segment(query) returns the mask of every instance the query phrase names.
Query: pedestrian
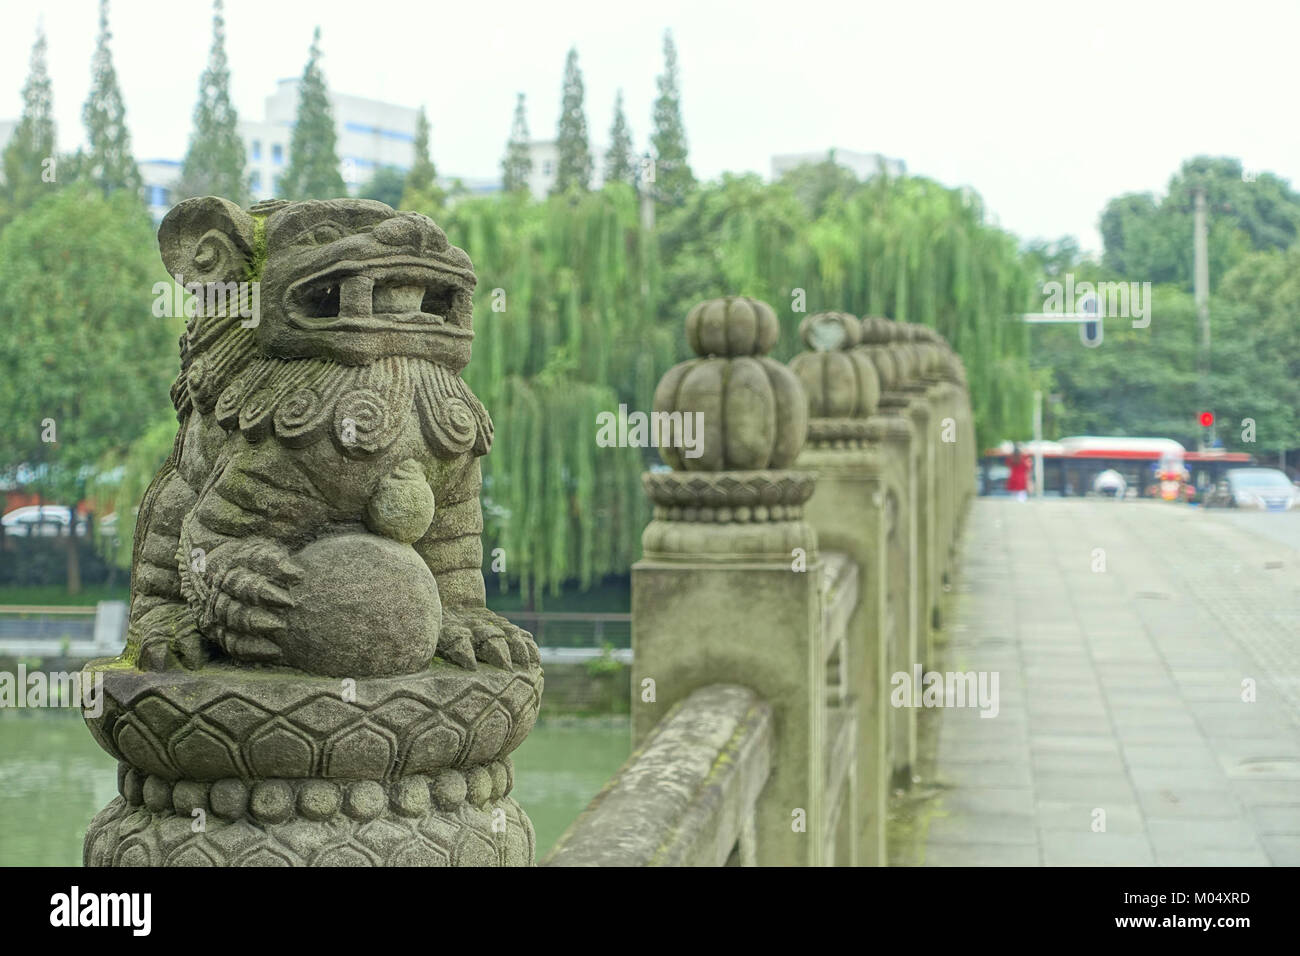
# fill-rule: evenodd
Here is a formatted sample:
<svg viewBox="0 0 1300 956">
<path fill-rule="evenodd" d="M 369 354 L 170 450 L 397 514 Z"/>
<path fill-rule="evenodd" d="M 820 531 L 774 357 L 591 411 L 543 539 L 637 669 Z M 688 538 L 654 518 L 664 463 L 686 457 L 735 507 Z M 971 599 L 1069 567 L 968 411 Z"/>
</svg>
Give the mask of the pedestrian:
<svg viewBox="0 0 1300 956">
<path fill-rule="evenodd" d="M 1013 447 L 1013 454 L 1005 460 L 1010 471 L 1006 481 L 1006 488 L 1009 493 L 1015 494 L 1017 500 L 1023 502 L 1027 500 L 1029 483 L 1029 472 L 1031 461 L 1029 457 L 1023 453 L 1021 446 L 1017 443 Z"/>
</svg>

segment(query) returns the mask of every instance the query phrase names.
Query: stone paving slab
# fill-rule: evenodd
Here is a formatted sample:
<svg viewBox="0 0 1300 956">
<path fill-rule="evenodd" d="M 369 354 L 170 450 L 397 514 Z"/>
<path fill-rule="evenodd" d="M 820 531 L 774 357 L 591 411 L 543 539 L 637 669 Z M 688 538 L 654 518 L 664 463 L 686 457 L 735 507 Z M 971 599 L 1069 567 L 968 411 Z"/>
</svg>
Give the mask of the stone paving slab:
<svg viewBox="0 0 1300 956">
<path fill-rule="evenodd" d="M 1259 515 L 1272 523 L 1156 502 L 978 499 L 963 539 L 962 568 L 945 644 L 943 669 L 998 672 L 1003 697 L 997 718 L 980 718 L 975 707 L 937 711 L 937 781 L 941 790 L 926 838 L 924 864 L 942 866 L 1235 866 L 1300 865 L 1300 585 L 1300 514 Z M 1254 688 L 1254 702 L 1242 700 L 1246 687 Z"/>
</svg>

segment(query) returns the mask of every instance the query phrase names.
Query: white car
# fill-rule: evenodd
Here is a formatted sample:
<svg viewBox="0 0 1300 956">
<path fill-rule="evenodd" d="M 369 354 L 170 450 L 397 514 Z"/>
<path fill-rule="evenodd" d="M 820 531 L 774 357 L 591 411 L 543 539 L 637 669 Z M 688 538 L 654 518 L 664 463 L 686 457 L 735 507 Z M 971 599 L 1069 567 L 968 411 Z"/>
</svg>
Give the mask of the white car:
<svg viewBox="0 0 1300 956">
<path fill-rule="evenodd" d="M 1121 474 L 1113 469 L 1106 469 L 1099 473 L 1093 481 L 1093 491 L 1101 496 L 1122 499 L 1126 497 L 1127 491 L 1127 483 Z"/>
<path fill-rule="evenodd" d="M 6 535 L 18 537 L 53 537 L 66 535 L 71 521 L 68 508 L 64 506 L 50 505 L 18 507 L 4 515 L 0 520 Z M 87 524 L 84 517 L 79 516 L 76 525 L 75 532 L 79 537 L 87 533 Z"/>
</svg>

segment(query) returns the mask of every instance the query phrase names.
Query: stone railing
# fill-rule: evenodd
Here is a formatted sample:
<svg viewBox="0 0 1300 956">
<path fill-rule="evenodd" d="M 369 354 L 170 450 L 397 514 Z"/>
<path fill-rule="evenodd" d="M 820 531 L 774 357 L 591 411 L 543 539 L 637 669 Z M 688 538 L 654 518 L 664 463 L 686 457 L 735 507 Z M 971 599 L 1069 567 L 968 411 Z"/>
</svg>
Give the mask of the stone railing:
<svg viewBox="0 0 1300 956">
<path fill-rule="evenodd" d="M 745 687 L 711 684 L 676 704 L 645 740 L 623 769 L 603 790 L 557 844 L 545 862 L 557 866 L 725 865 L 731 862 L 753 863 L 755 840 L 755 803 L 769 777 L 774 745 L 771 708 Z"/>
<path fill-rule="evenodd" d="M 542 658 L 530 634 L 487 608 L 482 570 L 481 459 L 494 443 L 491 416 L 460 375 L 471 357 L 473 273 L 469 258 L 427 217 L 357 200 L 258 203 L 247 210 L 213 196 L 178 203 L 158 231 L 163 265 L 198 298 L 255 275 L 269 287 L 258 323 L 227 309 L 192 315 L 180 344 L 176 442 L 140 502 L 124 648 L 117 659 L 90 661 L 82 673 L 97 689 L 84 714 L 93 738 L 119 762 L 118 793 L 87 825 L 83 860 L 91 866 L 531 865 L 535 833 L 513 790 L 512 752 L 524 742 L 541 708 Z M 916 748 L 914 711 L 889 706 L 890 675 L 930 663 L 957 530 L 974 485 L 974 436 L 960 360 L 929 329 L 831 312 L 809 317 L 800 328 L 809 350 L 786 366 L 766 356 L 780 332 L 775 312 L 762 302 L 735 297 L 700 303 L 686 319 L 687 338 L 698 357 L 669 369 L 656 389 L 653 424 L 667 469 L 643 476 L 654 510 L 632 578 L 633 757 L 561 841 L 549 863 L 824 865 L 884 863 L 887 787 L 909 781 Z"/>
<path fill-rule="evenodd" d="M 785 367 L 764 356 L 777 337 L 776 316 L 763 302 L 733 298 L 702 303 L 687 317 L 687 338 L 699 356 L 667 372 L 655 396 L 655 412 L 701 416 L 703 453 L 694 459 L 663 448 L 670 471 L 647 473 L 644 484 L 655 507 L 632 578 L 634 753 L 544 861 L 551 865 L 884 865 L 888 789 L 909 784 L 916 753 L 915 709 L 890 705 L 891 677 L 931 664 L 961 521 L 975 488 L 974 434 L 962 363 L 937 334 L 923 327 L 838 313 L 810 315 L 799 330 L 808 349 Z"/>
</svg>

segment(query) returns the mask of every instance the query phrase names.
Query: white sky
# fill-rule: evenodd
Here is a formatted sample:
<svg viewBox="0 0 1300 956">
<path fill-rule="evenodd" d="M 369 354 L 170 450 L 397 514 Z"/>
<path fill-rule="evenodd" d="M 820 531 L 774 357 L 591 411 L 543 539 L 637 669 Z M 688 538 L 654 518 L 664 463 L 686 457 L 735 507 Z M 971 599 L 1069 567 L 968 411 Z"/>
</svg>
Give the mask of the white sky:
<svg viewBox="0 0 1300 956">
<path fill-rule="evenodd" d="M 1096 220 L 1107 199 L 1124 191 L 1162 190 L 1182 160 L 1198 153 L 1238 156 L 1247 165 L 1300 183 L 1300 124 L 1297 120 L 1300 3 L 1108 0 L 1081 3 L 905 0 L 755 0 L 746 3 L 699 0 L 426 3 L 394 0 L 226 0 L 233 97 L 242 117 L 259 118 L 277 79 L 301 75 L 314 24 L 321 24 L 326 81 L 340 92 L 427 107 L 433 128 L 433 157 L 444 175 L 491 176 L 497 172 L 517 90 L 527 94 L 530 130 L 537 139 L 554 135 L 566 50 L 576 44 L 586 85 L 588 125 L 594 142 L 606 141 L 616 88 L 622 87 L 635 146 L 645 148 L 665 26 L 677 39 L 690 158 L 698 175 L 711 179 L 725 170 L 768 173 L 771 154 L 837 147 L 896 156 L 914 173 L 977 189 L 1002 225 L 1025 238 L 1074 234 L 1087 249 L 1099 249 Z M 204 0 L 118 0 L 111 5 L 112 45 L 137 159 L 182 157 L 188 138 L 198 81 L 210 44 L 210 4 Z M 61 150 L 79 143 L 97 20 L 95 0 L 42 0 L 7 4 L 0 19 L 0 118 L 16 118 L 38 16 L 47 30 Z"/>
</svg>

